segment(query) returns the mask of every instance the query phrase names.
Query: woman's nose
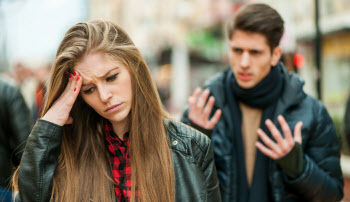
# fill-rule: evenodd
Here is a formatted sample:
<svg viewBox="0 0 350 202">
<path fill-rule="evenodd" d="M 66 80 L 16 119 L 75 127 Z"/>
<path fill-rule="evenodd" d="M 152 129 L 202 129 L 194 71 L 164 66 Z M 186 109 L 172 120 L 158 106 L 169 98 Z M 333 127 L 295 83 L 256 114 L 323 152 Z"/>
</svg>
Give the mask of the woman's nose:
<svg viewBox="0 0 350 202">
<path fill-rule="evenodd" d="M 102 87 L 100 91 L 99 89 L 99 92 L 100 98 L 102 102 L 108 102 L 111 97 L 112 97 L 112 93 L 107 89 Z"/>
</svg>

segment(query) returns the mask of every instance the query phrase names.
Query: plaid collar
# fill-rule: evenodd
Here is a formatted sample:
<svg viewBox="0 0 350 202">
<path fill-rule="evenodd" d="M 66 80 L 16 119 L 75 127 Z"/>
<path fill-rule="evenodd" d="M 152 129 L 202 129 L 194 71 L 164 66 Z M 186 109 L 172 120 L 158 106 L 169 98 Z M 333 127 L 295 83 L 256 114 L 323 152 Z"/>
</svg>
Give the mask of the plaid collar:
<svg viewBox="0 0 350 202">
<path fill-rule="evenodd" d="M 130 147 L 129 134 L 128 132 L 123 135 L 123 141 L 114 133 L 112 125 L 108 120 L 104 120 L 104 133 L 107 147 L 110 154 L 110 164 L 112 168 L 112 173 L 115 184 L 115 190 L 117 201 L 129 201 L 131 196 L 131 162 L 129 149 Z"/>
</svg>

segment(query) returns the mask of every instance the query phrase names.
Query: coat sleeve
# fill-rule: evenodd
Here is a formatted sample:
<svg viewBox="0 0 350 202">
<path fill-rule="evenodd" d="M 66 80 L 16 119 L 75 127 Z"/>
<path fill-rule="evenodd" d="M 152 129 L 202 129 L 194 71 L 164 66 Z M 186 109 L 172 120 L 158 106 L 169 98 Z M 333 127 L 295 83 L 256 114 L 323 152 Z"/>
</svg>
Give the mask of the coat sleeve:
<svg viewBox="0 0 350 202">
<path fill-rule="evenodd" d="M 288 184 L 292 186 L 300 195 L 308 201 L 340 201 L 343 196 L 343 179 L 340 164 L 340 153 L 338 141 L 334 126 L 330 117 L 324 106 L 319 101 L 316 115 L 315 126 L 310 132 L 310 139 L 305 147 L 305 152 L 304 157 L 305 161 L 305 165 L 303 173 L 295 179 L 291 179 L 285 178 Z"/>
<path fill-rule="evenodd" d="M 58 158 L 60 150 L 62 139 L 63 127 L 41 119 L 39 119 L 35 125 L 27 141 L 26 147 L 22 157 L 19 170 L 18 181 L 19 192 L 16 197 L 16 202 L 23 201 L 43 202 L 50 201 L 54 172 L 57 166 Z"/>
<path fill-rule="evenodd" d="M 190 121 L 188 117 L 189 109 L 190 108 L 186 108 L 181 118 L 181 122 L 186 124 L 189 125 L 190 125 Z"/>
<path fill-rule="evenodd" d="M 206 146 L 205 155 L 201 165 L 201 169 L 203 170 L 207 186 L 207 201 L 210 202 L 217 202 L 221 201 L 221 197 L 220 192 L 216 169 L 215 165 L 214 158 L 213 150 L 211 145 L 211 141 L 207 141 L 208 144 Z"/>
<path fill-rule="evenodd" d="M 25 146 L 25 142 L 30 134 L 31 124 L 31 119 L 30 112 L 20 91 L 19 88 L 11 88 L 11 92 L 8 93 L 7 102 L 7 109 L 9 114 L 8 119 L 9 127 L 11 131 L 10 135 L 8 137 L 8 145 L 13 153 L 12 158 L 12 164 L 18 167 Z"/>
</svg>

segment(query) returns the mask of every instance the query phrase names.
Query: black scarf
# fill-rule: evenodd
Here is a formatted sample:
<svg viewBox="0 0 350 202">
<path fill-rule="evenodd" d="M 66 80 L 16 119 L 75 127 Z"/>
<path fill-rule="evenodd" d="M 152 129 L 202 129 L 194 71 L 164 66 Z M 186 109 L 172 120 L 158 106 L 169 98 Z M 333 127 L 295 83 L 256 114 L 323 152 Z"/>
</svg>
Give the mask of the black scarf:
<svg viewBox="0 0 350 202">
<path fill-rule="evenodd" d="M 264 132 L 271 136 L 264 122 L 268 118 L 274 120 L 274 112 L 277 100 L 281 93 L 283 86 L 283 80 L 281 72 L 281 65 L 276 66 L 271 68 L 271 70 L 267 76 L 254 87 L 250 89 L 242 89 L 237 83 L 232 71 L 229 71 L 226 83 L 226 88 L 225 88 L 228 99 L 231 112 L 233 115 L 233 125 L 232 129 L 234 144 L 234 148 L 233 152 L 236 160 L 237 178 L 236 186 L 238 189 L 237 193 L 238 201 L 246 202 L 251 201 L 271 201 L 272 199 L 268 178 L 268 168 L 269 158 L 264 155 L 257 149 L 255 164 L 252 182 L 250 190 L 248 185 L 245 164 L 245 157 L 243 144 L 242 131 L 241 111 L 239 106 L 239 102 L 242 102 L 250 106 L 257 108 L 261 108 L 263 112 L 261 120 L 260 127 Z"/>
<path fill-rule="evenodd" d="M 283 82 L 281 74 L 280 66 L 276 66 L 271 68 L 271 70 L 268 75 L 255 86 L 250 89 L 244 89 L 239 86 L 236 80 L 233 75 L 230 81 L 232 87 L 232 91 L 236 98 L 238 100 L 252 107 L 264 109 L 274 102 L 279 96 L 281 92 L 283 86 Z"/>
</svg>

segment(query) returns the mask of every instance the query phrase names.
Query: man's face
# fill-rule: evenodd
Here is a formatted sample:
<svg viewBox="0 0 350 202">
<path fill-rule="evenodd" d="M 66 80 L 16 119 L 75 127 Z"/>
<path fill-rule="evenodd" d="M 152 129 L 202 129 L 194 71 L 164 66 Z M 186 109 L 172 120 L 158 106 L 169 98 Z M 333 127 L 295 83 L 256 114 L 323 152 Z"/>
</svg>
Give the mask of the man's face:
<svg viewBox="0 0 350 202">
<path fill-rule="evenodd" d="M 279 46 L 275 48 L 272 52 L 268 44 L 265 36 L 259 33 L 253 33 L 247 32 L 240 30 L 236 30 L 233 34 L 229 42 L 230 49 L 229 54 L 229 58 L 231 67 L 234 75 L 239 86 L 244 89 L 249 89 L 255 86 L 270 72 L 271 66 L 275 66 L 278 62 L 280 58 L 281 54 L 281 50 Z"/>
</svg>

